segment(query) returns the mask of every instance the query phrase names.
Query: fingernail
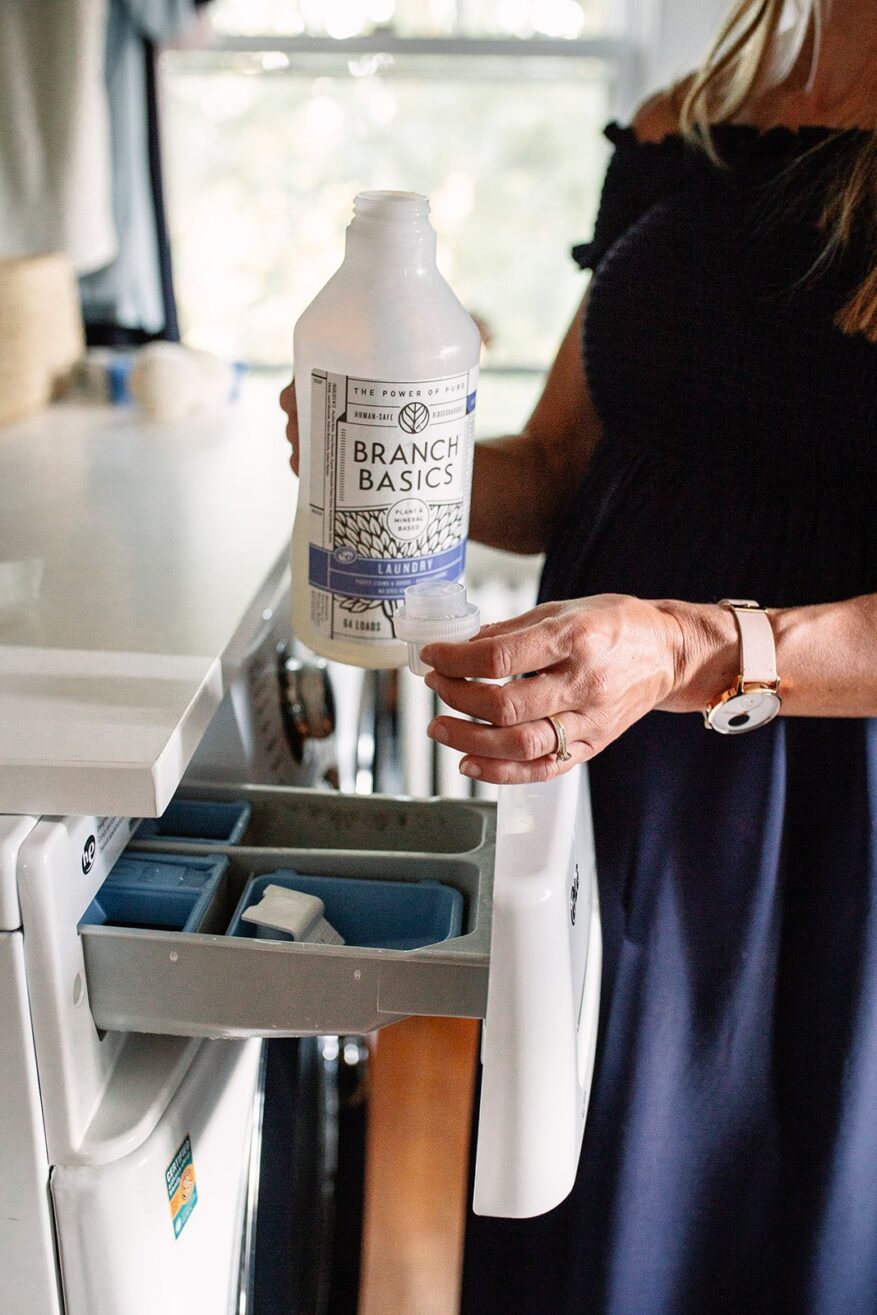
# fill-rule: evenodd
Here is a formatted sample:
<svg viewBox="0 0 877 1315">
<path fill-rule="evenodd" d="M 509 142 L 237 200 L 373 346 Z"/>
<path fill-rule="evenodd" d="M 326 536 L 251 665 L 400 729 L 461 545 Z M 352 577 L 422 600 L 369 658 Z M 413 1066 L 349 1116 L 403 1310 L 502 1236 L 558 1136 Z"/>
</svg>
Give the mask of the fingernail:
<svg viewBox="0 0 877 1315">
<path fill-rule="evenodd" d="M 449 744 L 449 737 L 446 729 L 440 722 L 433 720 L 427 728 L 427 734 L 435 740 L 443 744 Z"/>
<path fill-rule="evenodd" d="M 464 760 L 460 765 L 460 772 L 472 778 L 479 778 L 482 774 L 481 770 L 477 763 L 469 760 Z"/>
<path fill-rule="evenodd" d="M 433 664 L 431 658 L 432 649 L 430 645 L 427 645 L 421 649 L 419 655 L 421 661 L 426 665 L 431 667 Z"/>
</svg>

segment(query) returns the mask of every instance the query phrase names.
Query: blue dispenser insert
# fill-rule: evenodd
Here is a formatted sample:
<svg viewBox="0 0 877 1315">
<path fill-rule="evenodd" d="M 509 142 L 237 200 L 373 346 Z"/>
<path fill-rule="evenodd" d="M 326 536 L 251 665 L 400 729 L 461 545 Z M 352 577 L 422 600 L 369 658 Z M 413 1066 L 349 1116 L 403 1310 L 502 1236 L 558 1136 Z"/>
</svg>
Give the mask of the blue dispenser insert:
<svg viewBox="0 0 877 1315">
<path fill-rule="evenodd" d="M 154 930 L 196 931 L 204 918 L 217 886 L 229 864 L 225 857 L 213 859 L 162 854 L 139 857 L 124 854 L 116 863 L 82 918 L 81 925 L 120 926 Z"/>
<path fill-rule="evenodd" d="M 259 902 L 267 886 L 273 884 L 315 895 L 323 901 L 327 920 L 351 946 L 399 950 L 416 949 L 458 936 L 462 926 L 464 899 L 461 892 L 433 880 L 407 882 L 306 875 L 285 869 L 252 879 L 245 888 L 227 934 L 260 939 L 291 940 L 290 935 L 241 920 L 244 910 Z"/>
<path fill-rule="evenodd" d="M 160 840 L 235 845 L 239 843 L 249 823 L 252 812 L 252 805 L 246 800 L 225 801 L 191 800 L 181 798 L 173 800 L 160 818 L 142 820 L 135 834 L 138 840 Z"/>
</svg>

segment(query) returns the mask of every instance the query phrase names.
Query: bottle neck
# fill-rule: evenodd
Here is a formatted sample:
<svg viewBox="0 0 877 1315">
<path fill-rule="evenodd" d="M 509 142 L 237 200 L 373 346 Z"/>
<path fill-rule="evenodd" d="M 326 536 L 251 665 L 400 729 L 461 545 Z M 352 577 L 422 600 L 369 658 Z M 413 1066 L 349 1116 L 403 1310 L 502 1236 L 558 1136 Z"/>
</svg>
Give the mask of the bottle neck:
<svg viewBox="0 0 877 1315">
<path fill-rule="evenodd" d="M 368 192 L 358 194 L 354 202 L 354 217 L 346 232 L 345 261 L 355 263 L 362 261 L 370 263 L 389 261 L 401 271 L 412 274 L 427 273 L 435 270 L 436 250 L 436 235 L 429 221 L 429 203 L 427 198 L 418 194 L 395 192 Z"/>
</svg>

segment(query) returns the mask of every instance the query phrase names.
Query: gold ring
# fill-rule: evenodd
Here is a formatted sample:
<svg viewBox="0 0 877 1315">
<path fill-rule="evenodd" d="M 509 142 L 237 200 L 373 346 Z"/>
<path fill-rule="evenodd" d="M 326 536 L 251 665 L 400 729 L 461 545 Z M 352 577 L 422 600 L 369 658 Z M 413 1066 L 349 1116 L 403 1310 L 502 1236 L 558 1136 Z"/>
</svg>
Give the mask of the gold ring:
<svg viewBox="0 0 877 1315">
<path fill-rule="evenodd" d="M 551 724 L 555 732 L 557 745 L 556 751 L 554 754 L 555 760 L 559 763 L 564 763 L 570 761 L 572 756 L 568 749 L 567 737 L 565 729 L 558 716 L 548 714 L 547 719 Z"/>
</svg>

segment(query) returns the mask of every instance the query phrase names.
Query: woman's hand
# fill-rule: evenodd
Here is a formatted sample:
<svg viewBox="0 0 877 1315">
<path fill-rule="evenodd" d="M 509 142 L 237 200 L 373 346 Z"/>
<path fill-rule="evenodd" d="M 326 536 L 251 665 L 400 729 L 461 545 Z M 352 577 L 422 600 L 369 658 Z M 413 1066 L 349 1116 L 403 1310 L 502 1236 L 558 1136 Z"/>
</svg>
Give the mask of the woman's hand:
<svg viewBox="0 0 877 1315">
<path fill-rule="evenodd" d="M 596 755 L 641 717 L 656 708 L 672 711 L 699 710 L 736 679 L 738 642 L 734 619 L 728 609 L 607 594 L 574 600 L 548 603 L 509 621 L 483 628 L 476 638 L 464 644 L 432 644 L 424 648 L 422 658 L 433 669 L 425 681 L 450 707 L 479 720 L 472 722 L 445 715 L 435 718 L 427 731 L 434 739 L 466 754 L 459 768 L 464 774 L 500 784 L 549 779 Z M 563 765 L 556 761 L 557 737 L 548 715 L 558 716 L 565 730 L 571 759 Z M 476 683 L 478 679 L 506 679 L 504 684 Z"/>
<path fill-rule="evenodd" d="M 282 391 L 279 397 L 280 406 L 287 416 L 286 437 L 291 447 L 290 465 L 295 475 L 299 476 L 299 435 L 296 405 L 295 383 L 294 378 Z"/>
</svg>

